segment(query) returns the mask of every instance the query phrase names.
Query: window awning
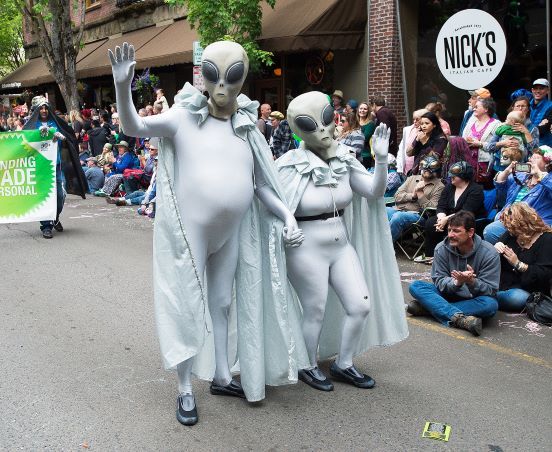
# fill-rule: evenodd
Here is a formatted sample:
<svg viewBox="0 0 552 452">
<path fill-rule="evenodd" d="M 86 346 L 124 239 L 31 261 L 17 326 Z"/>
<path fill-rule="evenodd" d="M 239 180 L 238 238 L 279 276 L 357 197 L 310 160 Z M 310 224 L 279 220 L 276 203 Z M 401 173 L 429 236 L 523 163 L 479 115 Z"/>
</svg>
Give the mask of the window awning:
<svg viewBox="0 0 552 452">
<path fill-rule="evenodd" d="M 46 83 L 53 82 L 54 78 L 51 76 L 46 64 L 41 57 L 29 60 L 20 67 L 0 81 L 0 88 L 10 88 L 16 85 L 26 88 Z"/>
<path fill-rule="evenodd" d="M 108 54 L 108 49 L 114 51 L 116 46 L 122 46 L 123 42 L 128 42 L 134 46 L 138 58 L 139 57 L 141 48 L 156 37 L 165 30 L 168 26 L 159 27 L 153 26 L 123 34 L 115 38 L 105 40 L 99 48 L 92 54 L 77 63 L 77 76 L 80 78 L 88 78 L 111 74 L 111 66 Z"/>
<path fill-rule="evenodd" d="M 193 41 L 198 40 L 196 31 L 192 30 L 187 20 L 179 20 L 170 25 L 160 34 L 140 48 L 136 55 L 137 63 L 137 68 L 166 66 L 170 65 L 186 63 L 191 63 L 193 59 L 192 51 Z"/>
<path fill-rule="evenodd" d="M 54 78 L 50 73 L 42 57 L 34 58 L 28 61 L 16 70 L 0 81 L 0 88 L 8 87 L 13 84 L 20 84 L 21 87 L 25 88 L 54 82 Z M 99 48 L 108 39 L 104 39 L 86 44 L 79 52 L 77 58 L 77 63 L 87 57 Z"/>
<path fill-rule="evenodd" d="M 333 49 L 331 50 L 359 49 L 363 47 L 367 20 L 367 0 L 347 0 L 346 2 L 337 0 L 318 0 L 314 2 L 301 0 L 277 0 L 275 9 L 270 8 L 268 4 L 263 1 L 263 22 L 262 35 L 259 40 L 261 49 L 276 52 L 291 52 Z"/>
<path fill-rule="evenodd" d="M 262 35 L 259 41 L 262 49 L 274 52 L 296 52 L 312 50 L 326 50 L 359 49 L 363 47 L 367 17 L 367 5 L 365 0 L 319 0 L 315 1 L 295 0 L 278 0 L 274 10 L 263 1 L 263 22 Z M 164 26 L 153 26 L 126 33 L 110 39 L 106 38 L 86 45 L 79 53 L 77 61 L 77 77 L 81 79 L 107 75 L 112 73 L 107 51 L 128 42 L 134 45 L 136 53 L 137 69 L 148 67 L 157 67 L 192 62 L 192 51 L 193 41 L 197 39 L 196 31 L 191 29 L 187 20 L 183 19 Z M 21 83 L 21 88 L 30 87 L 55 81 L 41 58 L 34 58 L 0 81 L 0 86 Z"/>
</svg>

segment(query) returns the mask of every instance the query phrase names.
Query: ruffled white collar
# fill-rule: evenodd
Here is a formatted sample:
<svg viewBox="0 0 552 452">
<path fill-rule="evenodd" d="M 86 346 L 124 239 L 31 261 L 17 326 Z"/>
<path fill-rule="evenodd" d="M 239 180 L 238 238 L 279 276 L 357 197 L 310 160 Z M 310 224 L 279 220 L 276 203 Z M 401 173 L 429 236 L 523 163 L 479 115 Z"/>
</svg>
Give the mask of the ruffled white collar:
<svg viewBox="0 0 552 452">
<path fill-rule="evenodd" d="M 281 162 L 279 166 L 294 166 L 301 175 L 310 175 L 315 185 L 320 186 L 326 185 L 329 186 L 336 185 L 346 172 L 356 158 L 349 150 L 350 149 L 340 143 L 337 148 L 336 157 L 332 158 L 326 162 L 320 158 L 317 154 L 304 148 L 304 144 L 298 149 L 286 153 L 286 162 Z"/>
<path fill-rule="evenodd" d="M 256 125 L 257 113 L 259 105 L 258 101 L 253 101 L 243 94 L 240 94 L 237 98 L 238 108 L 231 118 L 234 133 L 243 140 L 246 140 L 247 132 L 253 129 Z M 197 117 L 197 124 L 200 125 L 206 120 L 209 115 L 207 97 L 187 82 L 180 92 L 175 97 L 175 103 L 177 107 L 184 108 L 188 110 L 192 115 Z"/>
</svg>

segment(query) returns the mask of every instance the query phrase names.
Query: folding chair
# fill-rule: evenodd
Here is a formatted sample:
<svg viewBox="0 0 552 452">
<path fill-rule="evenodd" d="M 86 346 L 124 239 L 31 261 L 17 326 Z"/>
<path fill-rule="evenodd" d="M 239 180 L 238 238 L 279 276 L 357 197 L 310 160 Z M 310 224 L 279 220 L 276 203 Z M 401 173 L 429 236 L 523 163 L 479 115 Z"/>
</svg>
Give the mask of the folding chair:
<svg viewBox="0 0 552 452">
<path fill-rule="evenodd" d="M 425 241 L 424 228 L 424 224 L 426 219 L 435 214 L 436 210 L 435 208 L 427 207 L 422 211 L 418 221 L 408 226 L 401 234 L 395 243 L 396 247 L 404 254 L 407 259 L 413 260 L 423 253 Z"/>
</svg>

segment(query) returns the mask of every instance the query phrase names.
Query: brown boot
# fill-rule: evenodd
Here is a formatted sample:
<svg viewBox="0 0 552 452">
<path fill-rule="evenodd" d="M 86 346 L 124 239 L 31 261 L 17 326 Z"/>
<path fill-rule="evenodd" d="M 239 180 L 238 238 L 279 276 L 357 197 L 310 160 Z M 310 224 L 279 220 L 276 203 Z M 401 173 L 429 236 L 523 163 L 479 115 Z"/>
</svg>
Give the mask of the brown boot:
<svg viewBox="0 0 552 452">
<path fill-rule="evenodd" d="M 126 206 L 128 205 L 125 198 L 117 198 L 116 205 L 119 206 Z"/>
<path fill-rule="evenodd" d="M 113 198 L 108 196 L 108 197 L 105 198 L 107 203 L 110 204 L 116 204 L 118 198 Z"/>
<path fill-rule="evenodd" d="M 464 314 L 458 313 L 453 316 L 451 320 L 451 325 L 457 328 L 462 329 L 471 332 L 475 336 L 480 336 L 482 329 L 482 321 L 480 318 L 473 316 L 465 316 Z"/>
</svg>

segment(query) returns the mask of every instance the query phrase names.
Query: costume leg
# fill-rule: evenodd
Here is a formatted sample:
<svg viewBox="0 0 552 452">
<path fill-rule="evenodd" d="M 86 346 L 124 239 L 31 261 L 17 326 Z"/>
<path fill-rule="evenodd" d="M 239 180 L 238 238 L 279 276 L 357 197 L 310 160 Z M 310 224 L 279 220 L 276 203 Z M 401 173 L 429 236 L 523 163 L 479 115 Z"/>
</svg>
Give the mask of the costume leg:
<svg viewBox="0 0 552 452">
<path fill-rule="evenodd" d="M 336 363 L 341 369 L 345 369 L 353 365 L 352 358 L 360 337 L 365 320 L 370 310 L 371 304 L 368 289 L 357 254 L 349 244 L 337 261 L 333 263 L 330 269 L 329 279 L 332 287 L 338 296 L 342 304 L 346 314 L 343 326 L 340 350 Z"/>
<path fill-rule="evenodd" d="M 287 257 L 288 277 L 300 300 L 303 310 L 302 330 L 311 366 L 316 367 L 318 344 L 322 326 L 328 292 L 329 264 L 321 253 L 316 253 L 312 246 L 305 243 L 300 248 L 287 248 Z"/>
<path fill-rule="evenodd" d="M 182 362 L 177 365 L 178 385 L 179 393 L 192 394 L 192 379 L 193 357 L 187 360 Z"/>
<path fill-rule="evenodd" d="M 198 270 L 203 285 L 204 283 L 204 278 L 203 276 L 205 271 L 207 250 L 207 241 L 204 236 L 202 228 L 198 226 L 194 227 L 193 225 L 187 224 L 187 236 Z M 192 357 L 182 362 L 177 365 L 177 371 L 179 392 L 187 395 L 192 394 L 192 373 L 194 358 Z"/>
<path fill-rule="evenodd" d="M 232 299 L 232 292 L 238 257 L 238 241 L 235 235 L 223 245 L 221 249 L 209 257 L 207 265 L 208 295 L 209 309 L 213 324 L 213 328 L 216 366 L 213 381 L 218 384 L 224 386 L 228 385 L 232 381 L 228 360 L 228 319 L 229 311 Z"/>
</svg>

